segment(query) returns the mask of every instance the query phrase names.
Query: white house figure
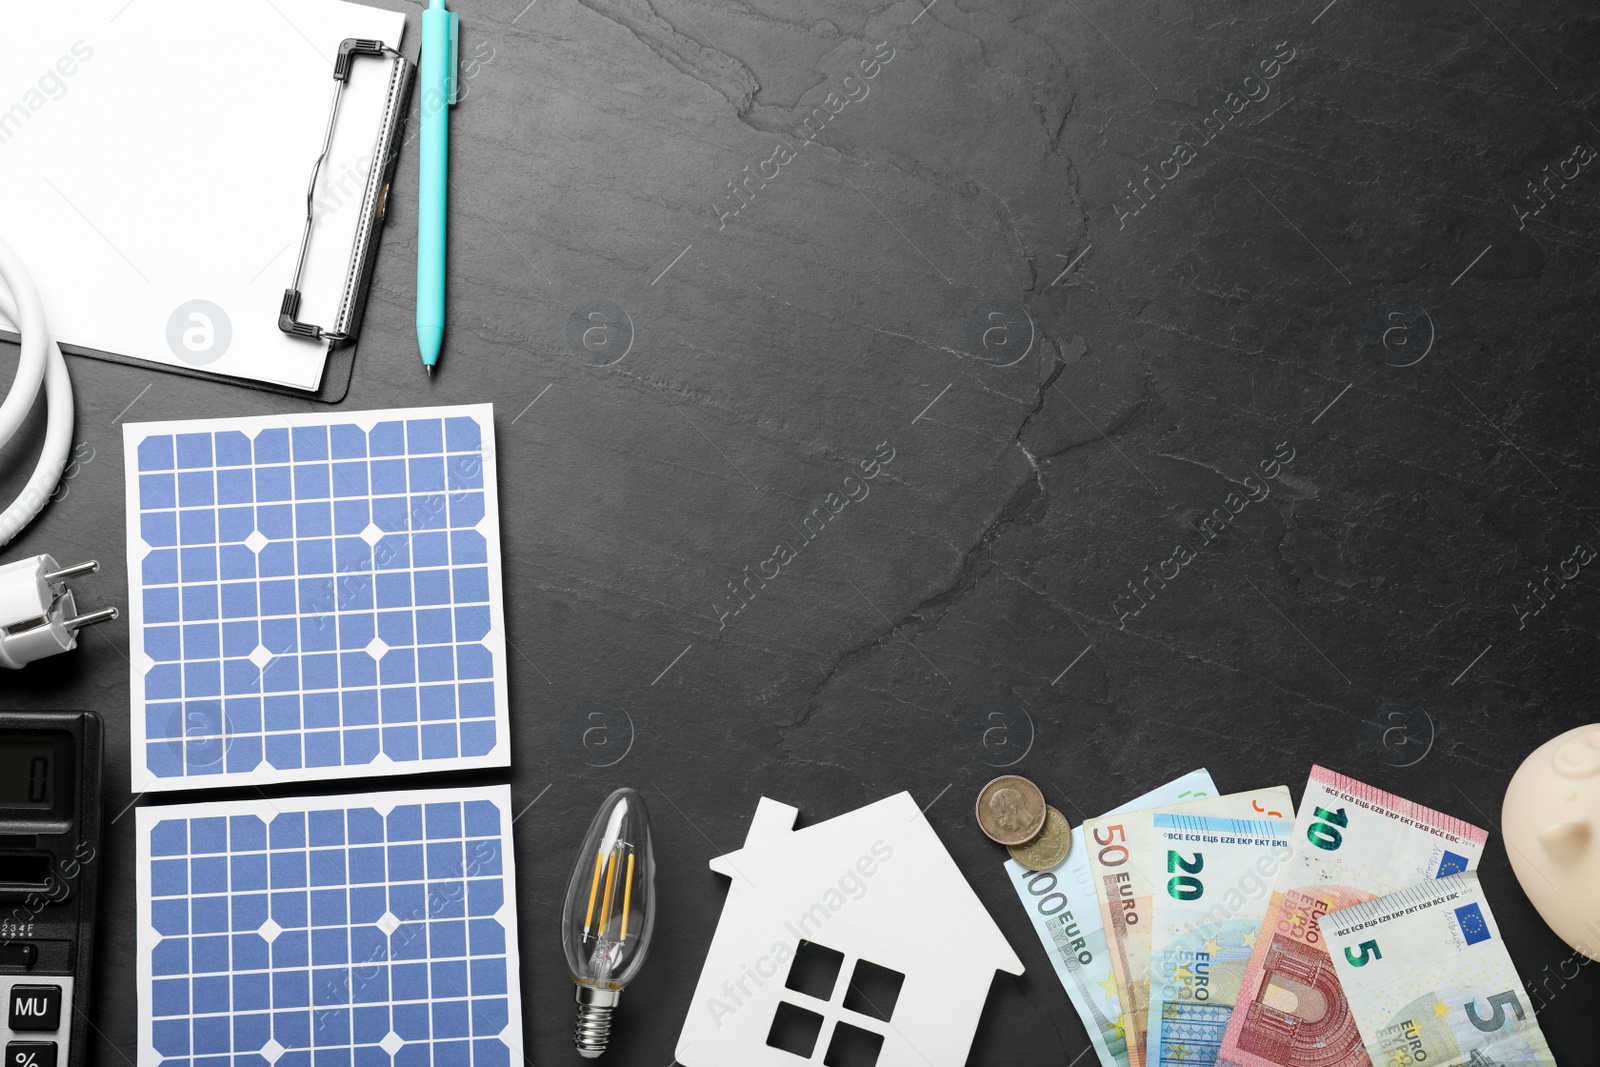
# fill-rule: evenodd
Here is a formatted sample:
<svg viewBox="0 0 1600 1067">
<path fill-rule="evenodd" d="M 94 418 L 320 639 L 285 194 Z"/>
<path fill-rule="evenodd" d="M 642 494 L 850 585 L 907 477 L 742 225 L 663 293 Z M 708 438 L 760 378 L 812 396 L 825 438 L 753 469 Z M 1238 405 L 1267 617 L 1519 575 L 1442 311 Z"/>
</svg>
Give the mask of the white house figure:
<svg viewBox="0 0 1600 1067">
<path fill-rule="evenodd" d="M 1024 968 L 908 792 L 903 792 L 816 825 L 796 830 L 797 808 L 762 797 L 743 847 L 709 863 L 733 881 L 675 1051 L 683 1067 L 799 1067 L 803 1062 L 837 1067 L 959 1067 L 965 1063 L 996 969 L 1019 976 Z"/>
</svg>

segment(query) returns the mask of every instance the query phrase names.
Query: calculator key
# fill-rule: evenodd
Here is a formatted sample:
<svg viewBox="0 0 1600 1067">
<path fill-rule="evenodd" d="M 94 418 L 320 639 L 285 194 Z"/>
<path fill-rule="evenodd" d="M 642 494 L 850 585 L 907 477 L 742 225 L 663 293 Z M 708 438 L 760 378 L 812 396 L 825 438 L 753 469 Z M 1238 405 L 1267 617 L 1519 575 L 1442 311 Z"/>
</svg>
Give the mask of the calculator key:
<svg viewBox="0 0 1600 1067">
<path fill-rule="evenodd" d="M 14 1031 L 54 1031 L 59 1029 L 61 1007 L 62 987 L 55 985 L 14 985 L 11 990 L 9 1005 L 9 1026 Z M 9 1056 L 5 1067 L 19 1067 Z"/>
<path fill-rule="evenodd" d="M 36 964 L 38 957 L 38 946 L 30 942 L 13 942 L 0 943 L 0 967 L 28 969 Z"/>
<path fill-rule="evenodd" d="M 47 1041 L 21 1041 L 7 1043 L 4 1063 L 4 1067 L 57 1067 L 57 1043 Z"/>
</svg>

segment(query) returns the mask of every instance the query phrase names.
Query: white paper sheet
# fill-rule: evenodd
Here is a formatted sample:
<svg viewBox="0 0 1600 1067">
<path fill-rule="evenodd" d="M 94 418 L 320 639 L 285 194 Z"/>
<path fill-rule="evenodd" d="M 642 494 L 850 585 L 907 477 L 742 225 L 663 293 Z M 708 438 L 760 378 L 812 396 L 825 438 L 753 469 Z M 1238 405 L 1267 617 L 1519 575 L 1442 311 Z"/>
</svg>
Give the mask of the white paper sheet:
<svg viewBox="0 0 1600 1067">
<path fill-rule="evenodd" d="M 21 254 L 41 292 L 52 334 L 62 343 L 309 390 L 320 385 L 326 344 L 290 337 L 276 327 L 283 292 L 290 287 L 305 213 L 307 183 L 321 145 L 334 88 L 332 64 L 345 37 L 381 39 L 398 48 L 405 15 L 334 0 L 223 2 L 216 0 L 76 0 L 72 3 L 0 4 L 0 235 Z M 335 145 L 317 180 L 318 221 L 306 274 L 300 319 L 327 326 L 334 323 L 360 212 L 361 189 L 385 106 L 390 63 L 359 58 L 344 97 Z"/>
</svg>

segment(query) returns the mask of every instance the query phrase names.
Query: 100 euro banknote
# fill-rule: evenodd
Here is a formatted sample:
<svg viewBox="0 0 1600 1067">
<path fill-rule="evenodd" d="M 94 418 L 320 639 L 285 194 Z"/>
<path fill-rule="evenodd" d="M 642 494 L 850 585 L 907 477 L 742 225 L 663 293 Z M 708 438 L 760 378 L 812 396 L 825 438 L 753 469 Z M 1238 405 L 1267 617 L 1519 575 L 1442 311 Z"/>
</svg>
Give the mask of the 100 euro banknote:
<svg viewBox="0 0 1600 1067">
<path fill-rule="evenodd" d="M 1330 954 L 1370 1059 L 1386 1067 L 1488 1067 L 1555 1067 L 1555 1061 L 1536 1020 L 1474 871 L 1412 887 L 1330 915 L 1323 922 Z"/>
<path fill-rule="evenodd" d="M 1065 860 L 1051 871 L 1034 872 L 1011 859 L 1004 866 L 1016 890 L 1062 984 L 1084 1024 L 1103 1067 L 1129 1067 L 1126 1039 L 1098 901 L 1093 887 L 1081 825 L 1071 830 L 1071 848 Z M 1215 786 L 1206 770 L 1198 769 L 1126 803 L 1118 812 L 1215 794 Z"/>
<path fill-rule="evenodd" d="M 1164 851 L 1167 880 L 1154 891 L 1152 905 L 1152 946 L 1147 1063 L 1153 1067 L 1209 1067 L 1214 1063 L 1266 909 L 1276 871 L 1291 856 L 1292 819 L 1227 819 L 1158 811 L 1154 818 L 1159 857 Z"/>
<path fill-rule="evenodd" d="M 1488 835 L 1475 826 L 1317 766 L 1312 769 L 1291 840 L 1295 852 L 1279 871 L 1260 936 L 1256 941 L 1217 1062 L 1225 1067 L 1370 1067 L 1361 1037 L 1341 990 L 1320 925 L 1326 914 L 1429 880 L 1456 874 L 1476 866 Z"/>
<path fill-rule="evenodd" d="M 1156 807 L 1086 820 L 1084 824 L 1087 857 L 1102 915 L 1113 973 L 1119 996 L 1131 1067 L 1145 1067 L 1148 1021 L 1151 945 L 1151 898 L 1158 879 L 1164 883 L 1164 849 L 1158 857 L 1154 822 Z M 1189 814 L 1244 818 L 1270 811 L 1279 818 L 1293 813 L 1290 793 L 1284 785 L 1264 789 L 1190 801 L 1171 809 Z"/>
</svg>

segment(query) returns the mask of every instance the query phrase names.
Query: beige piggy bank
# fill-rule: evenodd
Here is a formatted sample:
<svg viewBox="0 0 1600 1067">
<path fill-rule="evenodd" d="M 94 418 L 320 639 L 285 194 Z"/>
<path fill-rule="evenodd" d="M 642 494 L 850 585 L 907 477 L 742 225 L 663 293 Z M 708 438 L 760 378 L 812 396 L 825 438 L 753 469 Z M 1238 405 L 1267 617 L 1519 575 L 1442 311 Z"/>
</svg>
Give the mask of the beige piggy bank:
<svg viewBox="0 0 1600 1067">
<path fill-rule="evenodd" d="M 1510 863 L 1526 895 L 1552 930 L 1575 950 L 1600 961 L 1600 723 L 1575 728 L 1548 741 L 1529 755 L 1508 784 L 1502 811 L 1502 823 Z"/>
</svg>

